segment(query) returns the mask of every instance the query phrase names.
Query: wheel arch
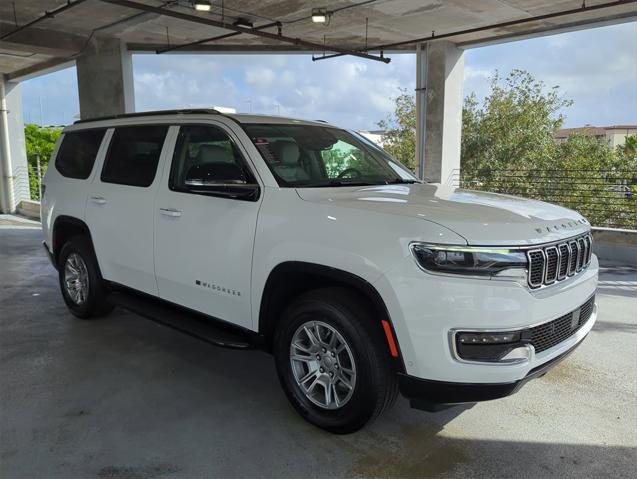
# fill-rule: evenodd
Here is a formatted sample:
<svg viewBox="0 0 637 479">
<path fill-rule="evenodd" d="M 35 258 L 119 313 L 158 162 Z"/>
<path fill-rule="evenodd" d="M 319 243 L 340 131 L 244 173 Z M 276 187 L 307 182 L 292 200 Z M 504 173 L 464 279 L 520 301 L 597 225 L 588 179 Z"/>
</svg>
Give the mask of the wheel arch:
<svg viewBox="0 0 637 479">
<path fill-rule="evenodd" d="M 314 289 L 337 286 L 353 292 L 369 305 L 374 315 L 378 318 L 377 325 L 383 331 L 382 319 L 389 323 L 398 352 L 398 357 L 393 358 L 394 367 L 401 372 L 405 370 L 400 349 L 389 311 L 381 295 L 373 285 L 359 276 L 343 270 L 318 264 L 296 261 L 279 263 L 270 273 L 266 282 L 261 298 L 259 313 L 259 334 L 263 337 L 266 349 L 271 350 L 273 337 L 277 322 L 284 310 L 292 299 L 303 293 Z M 391 351 L 388 344 L 388 356 Z"/>
<path fill-rule="evenodd" d="M 89 241 L 94 252 L 95 251 L 89 227 L 83 220 L 71 216 L 61 215 L 56 218 L 52 230 L 52 246 L 51 244 L 53 258 L 56 266 L 58 263 L 60 251 L 69 238 L 76 236 L 85 236 Z"/>
</svg>

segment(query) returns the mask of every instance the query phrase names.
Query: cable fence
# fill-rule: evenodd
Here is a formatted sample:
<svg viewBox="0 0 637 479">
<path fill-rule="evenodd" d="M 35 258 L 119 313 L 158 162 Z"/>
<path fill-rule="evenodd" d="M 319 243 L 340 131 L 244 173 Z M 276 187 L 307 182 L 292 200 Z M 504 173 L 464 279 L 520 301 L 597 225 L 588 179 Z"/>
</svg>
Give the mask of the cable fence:
<svg viewBox="0 0 637 479">
<path fill-rule="evenodd" d="M 592 226 L 637 230 L 637 170 L 608 171 L 588 170 L 509 170 L 455 171 L 447 182 L 453 186 L 468 189 L 501 193 L 544 201 L 576 210 L 588 219 Z"/>
</svg>

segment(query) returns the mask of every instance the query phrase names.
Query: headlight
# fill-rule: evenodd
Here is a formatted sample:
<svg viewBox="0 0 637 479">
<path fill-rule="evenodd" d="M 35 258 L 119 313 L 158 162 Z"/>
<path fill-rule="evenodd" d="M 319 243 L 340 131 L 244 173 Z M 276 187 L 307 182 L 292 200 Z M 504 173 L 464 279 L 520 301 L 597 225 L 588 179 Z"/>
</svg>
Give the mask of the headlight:
<svg viewBox="0 0 637 479">
<path fill-rule="evenodd" d="M 443 273 L 490 278 L 495 277 L 500 278 L 525 280 L 526 276 L 527 261 L 526 254 L 522 251 L 498 248 L 469 247 L 442 245 L 436 245 L 420 243 L 412 243 L 411 250 L 417 262 L 424 270 L 434 273 Z"/>
</svg>

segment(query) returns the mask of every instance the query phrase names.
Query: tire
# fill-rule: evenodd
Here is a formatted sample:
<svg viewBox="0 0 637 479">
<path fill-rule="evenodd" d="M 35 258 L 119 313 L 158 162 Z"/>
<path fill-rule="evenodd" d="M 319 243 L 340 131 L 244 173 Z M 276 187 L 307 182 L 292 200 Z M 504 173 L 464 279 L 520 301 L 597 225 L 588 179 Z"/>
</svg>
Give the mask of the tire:
<svg viewBox="0 0 637 479">
<path fill-rule="evenodd" d="M 355 432 L 377 417 L 394 403 L 398 390 L 397 378 L 390 364 L 388 348 L 380 326 L 373 327 L 372 319 L 373 315 L 357 296 L 342 288 L 325 288 L 306 293 L 292 303 L 286 310 L 275 332 L 273 350 L 279 379 L 286 395 L 297 412 L 311 423 L 332 433 L 345 434 Z M 312 343 L 310 335 L 305 328 L 310 329 L 320 346 Z"/>
<path fill-rule="evenodd" d="M 63 298 L 72 314 L 81 319 L 87 319 L 99 317 L 108 313 L 113 309 L 113 305 L 108 302 L 108 292 L 101 277 L 94 252 L 91 243 L 85 236 L 74 236 L 65 243 L 61 250 L 58 261 L 59 283 Z M 67 281 L 72 284 L 67 287 Z M 77 270 L 81 273 L 76 274 Z"/>
</svg>

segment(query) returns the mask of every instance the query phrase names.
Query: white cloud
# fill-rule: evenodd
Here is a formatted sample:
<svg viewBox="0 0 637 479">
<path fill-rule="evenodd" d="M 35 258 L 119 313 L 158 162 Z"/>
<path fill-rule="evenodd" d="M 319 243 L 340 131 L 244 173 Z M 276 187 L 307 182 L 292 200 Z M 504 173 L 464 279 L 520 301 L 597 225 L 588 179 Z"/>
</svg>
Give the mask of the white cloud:
<svg viewBox="0 0 637 479">
<path fill-rule="evenodd" d="M 245 79 L 246 83 L 253 86 L 257 88 L 267 88 L 271 87 L 276 77 L 275 73 L 272 69 L 267 67 L 260 66 L 258 67 L 247 67 L 245 74 Z"/>
<path fill-rule="evenodd" d="M 565 111 L 567 126 L 580 126 L 587 123 L 600 125 L 618 123 L 637 123 L 637 34 L 637 23 L 629 23 L 614 26 L 592 29 L 466 51 L 465 60 L 465 94 L 474 90 L 480 99 L 488 90 L 488 73 L 497 68 L 503 75 L 515 68 L 528 70 L 539 80 L 543 80 L 548 87 L 559 86 L 563 97 L 574 100 L 574 105 Z"/>
<path fill-rule="evenodd" d="M 392 98 L 398 95 L 402 87 L 412 93 L 415 86 L 415 56 L 411 54 L 391 54 L 391 63 L 387 64 L 351 57 L 344 57 L 313 62 L 309 55 L 134 55 L 136 106 L 138 110 L 211 106 L 216 105 L 233 107 L 240 111 L 252 111 L 258 113 L 275 114 L 280 110 L 281 114 L 303 118 L 322 119 L 351 128 L 372 129 L 393 110 Z M 565 97 L 574 99 L 576 104 L 567 111 L 567 124 L 575 126 L 585 123 L 637 123 L 637 23 L 633 23 L 469 50 L 465 54 L 465 94 L 475 91 L 481 98 L 487 93 L 489 77 L 496 68 L 504 75 L 516 67 L 526 69 L 549 86 L 559 85 Z M 26 82 L 23 89 L 25 117 L 35 121 L 39 120 L 39 99 L 42 99 L 45 123 L 68 122 L 79 111 L 75 70 L 70 69 Z"/>
</svg>

